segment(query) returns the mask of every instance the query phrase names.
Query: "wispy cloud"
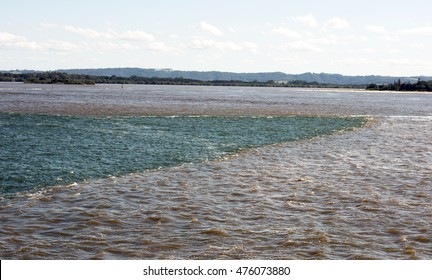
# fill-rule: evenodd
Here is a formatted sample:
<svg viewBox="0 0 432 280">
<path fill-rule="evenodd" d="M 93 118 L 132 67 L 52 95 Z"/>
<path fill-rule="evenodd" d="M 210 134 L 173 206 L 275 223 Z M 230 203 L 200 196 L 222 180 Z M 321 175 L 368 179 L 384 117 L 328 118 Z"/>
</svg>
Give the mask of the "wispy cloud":
<svg viewBox="0 0 432 280">
<path fill-rule="evenodd" d="M 169 52 L 178 54 L 181 51 L 177 48 L 171 47 L 162 42 L 150 42 L 146 47 L 146 49 L 156 52 Z"/>
<path fill-rule="evenodd" d="M 291 19 L 295 22 L 299 23 L 305 26 L 310 28 L 314 28 L 318 27 L 318 24 L 314 16 L 312 15 L 305 15 L 307 16 L 302 16 L 292 17 Z"/>
<path fill-rule="evenodd" d="M 196 39 L 189 44 L 188 47 L 192 49 L 216 49 L 222 51 L 249 51 L 254 53 L 258 53 L 259 48 L 257 44 L 252 42 L 245 42 L 237 43 L 230 41 L 217 41 L 209 39 Z"/>
<path fill-rule="evenodd" d="M 399 40 L 398 36 L 393 33 L 389 32 L 386 28 L 382 26 L 372 25 L 368 25 L 364 28 L 368 31 L 376 35 L 377 37 L 378 38 L 387 41 L 399 41 Z"/>
<path fill-rule="evenodd" d="M 50 40 L 43 42 L 37 42 L 28 40 L 27 38 L 9 33 L 0 33 L 0 47 L 2 48 L 18 50 L 44 51 L 50 51 L 48 50 L 65 52 L 76 51 L 82 49 L 84 45 L 80 45 L 74 44 L 67 42 L 54 40 Z"/>
<path fill-rule="evenodd" d="M 394 66 L 408 66 L 421 67 L 425 66 L 429 67 L 430 65 L 429 61 L 422 60 L 418 59 L 398 58 L 396 59 L 387 59 L 383 60 L 383 63 Z"/>
<path fill-rule="evenodd" d="M 49 40 L 49 41 L 38 44 L 40 45 L 42 49 L 47 50 L 51 50 L 63 52 L 70 52 L 87 50 L 89 48 L 84 44 L 74 44 L 69 42 L 53 40 Z"/>
<path fill-rule="evenodd" d="M 334 17 L 326 22 L 324 26 L 324 28 L 329 29 L 334 29 L 343 30 L 350 29 L 351 26 L 350 25 L 347 20 L 344 19 L 339 17 Z"/>
<path fill-rule="evenodd" d="M 0 33 L 0 48 L 4 49 L 25 50 L 42 50 L 43 48 L 41 44 L 34 42 L 30 41 L 26 38 L 22 36 L 16 35 L 11 33 L 3 32 L 4 33 Z"/>
<path fill-rule="evenodd" d="M 70 32 L 78 34 L 88 38 L 113 38 L 115 37 L 113 33 L 112 35 L 112 32 L 100 32 L 93 29 L 87 28 L 83 28 L 69 25 L 65 25 L 67 26 L 64 26 L 64 30 Z"/>
<path fill-rule="evenodd" d="M 418 27 L 408 28 L 398 31 L 398 34 L 403 35 L 417 35 L 428 36 L 432 36 L 432 26 L 420 26 Z"/>
<path fill-rule="evenodd" d="M 208 23 L 204 21 L 202 21 L 198 24 L 197 28 L 203 31 L 207 32 L 216 36 L 222 36 L 223 34 L 223 33 L 220 29 L 215 26 Z"/>
<path fill-rule="evenodd" d="M 259 53 L 259 47 L 256 43 L 252 42 L 242 42 L 241 45 L 247 50 L 253 53 Z"/>
<path fill-rule="evenodd" d="M 95 50 L 100 51 L 121 51 L 134 50 L 138 49 L 138 47 L 127 43 L 121 43 L 103 42 L 97 42 L 90 44 L 90 47 Z"/>
<path fill-rule="evenodd" d="M 338 45 L 347 45 L 355 43 L 367 42 L 368 38 L 363 36 L 359 36 L 355 34 L 347 34 L 343 35 L 329 34 L 327 33 L 325 36 L 321 37 L 310 38 L 309 41 L 316 44 Z"/>
<path fill-rule="evenodd" d="M 17 35 L 5 32 L 1 33 L 0 34 L 0 44 L 6 44 L 20 42 L 24 42 L 28 40 L 24 37 Z"/>
<path fill-rule="evenodd" d="M 103 32 L 88 28 L 81 28 L 68 25 L 58 28 L 89 38 L 89 40 L 79 43 L 75 43 L 57 40 L 33 41 L 21 36 L 10 33 L 0 32 L 0 48 L 5 49 L 35 51 L 51 51 L 65 53 L 71 53 L 91 51 L 126 51 L 142 49 L 157 52 L 171 52 L 178 53 L 178 49 L 172 48 L 161 42 L 157 42 L 153 35 L 139 30 L 130 30 L 123 32 L 117 32 L 110 29 Z M 135 41 L 144 42 L 144 45 L 135 44 L 127 41 Z M 50 28 L 50 25 L 46 25 L 46 28 Z"/>
<path fill-rule="evenodd" d="M 388 32 L 386 28 L 382 26 L 371 25 L 367 25 L 366 27 L 365 25 L 365 29 L 370 32 L 382 35 L 388 34 Z"/>
<path fill-rule="evenodd" d="M 128 30 L 123 32 L 119 32 L 112 29 L 108 29 L 105 31 L 99 31 L 94 29 L 77 27 L 68 25 L 64 27 L 64 30 L 75 33 L 90 39 L 96 39 L 101 41 L 92 42 L 88 44 L 92 49 L 106 51 L 112 51 L 133 50 L 140 49 L 140 48 L 156 52 L 167 52 L 169 51 L 178 52 L 178 50 L 174 48 L 168 47 L 165 43 L 157 41 L 154 35 L 140 30 Z M 122 40 L 131 41 L 144 42 L 146 45 L 139 47 L 129 43 L 122 42 Z"/>
<path fill-rule="evenodd" d="M 119 32 L 112 30 L 114 29 L 109 29 L 105 31 L 98 31 L 94 29 L 88 28 L 84 28 L 68 25 L 64 26 L 64 30 L 89 38 L 94 39 L 119 39 L 139 41 L 145 41 L 150 42 L 155 41 L 154 35 L 138 30 L 128 30 L 124 32 Z"/>
<path fill-rule="evenodd" d="M 44 28 L 51 29 L 56 29 L 60 27 L 56 24 L 48 22 L 41 22 L 40 25 L 41 26 Z"/>
<path fill-rule="evenodd" d="M 425 49 L 427 48 L 425 44 L 421 43 L 410 43 L 407 45 L 411 48 L 418 49 Z"/>
<path fill-rule="evenodd" d="M 303 37 L 301 36 L 303 35 L 296 31 L 286 27 L 279 27 L 272 29 L 272 32 L 283 35 L 287 37 L 297 39 Z"/>
<path fill-rule="evenodd" d="M 209 39 L 196 39 L 191 42 L 188 46 L 193 49 L 207 49 L 214 48 L 222 50 L 228 50 L 226 49 L 233 50 L 241 50 L 241 47 L 234 43 L 229 41 L 225 42 L 216 41 Z"/>
<path fill-rule="evenodd" d="M 333 60 L 330 62 L 336 65 L 354 65 L 352 66 L 361 65 L 368 65 L 376 63 L 377 62 L 366 58 L 360 57 L 356 58 L 350 58 L 335 60 Z"/>
<path fill-rule="evenodd" d="M 298 52 L 319 52 L 323 51 L 323 50 L 315 45 L 308 42 L 302 41 L 298 41 L 290 43 L 289 43 L 282 46 L 281 49 L 286 50 Z"/>
<path fill-rule="evenodd" d="M 138 30 L 129 30 L 121 34 L 118 34 L 117 36 L 122 39 L 138 41 L 148 41 L 152 42 L 156 40 L 155 39 L 154 35 Z"/>
<path fill-rule="evenodd" d="M 281 62 L 291 65 L 303 65 L 307 63 L 308 62 L 307 60 L 303 58 L 298 55 L 293 55 L 291 56 L 287 56 L 274 58 L 274 61 Z"/>
</svg>

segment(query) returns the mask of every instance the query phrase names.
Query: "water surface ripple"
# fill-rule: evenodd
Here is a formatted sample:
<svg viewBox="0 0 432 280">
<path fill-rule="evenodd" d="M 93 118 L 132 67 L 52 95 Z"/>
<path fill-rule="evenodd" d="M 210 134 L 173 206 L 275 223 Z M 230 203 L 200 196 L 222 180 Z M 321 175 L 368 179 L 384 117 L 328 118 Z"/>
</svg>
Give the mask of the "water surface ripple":
<svg viewBox="0 0 432 280">
<path fill-rule="evenodd" d="M 288 90 L 281 95 L 295 96 L 309 113 L 323 111 L 332 115 L 366 114 L 374 116 L 374 120 L 366 127 L 316 138 L 245 150 L 221 160 L 187 164 L 103 179 L 98 179 L 46 188 L 36 192 L 24 193 L 0 200 L 0 256 L 4 259 L 370 259 L 432 259 L 432 138 L 431 95 L 378 93 L 346 92 L 328 90 L 320 93 Z M 265 95 L 271 90 L 265 89 L 261 97 L 265 102 L 277 101 L 280 95 Z M 262 112 L 262 103 L 249 107 L 251 114 Z M 299 106 L 286 109 L 285 113 L 298 113 L 303 109 Z M 218 108 L 219 102 L 202 101 L 207 107 Z M 250 100 L 255 100 L 260 96 L 257 89 L 250 89 L 252 96 Z M 236 94 L 237 90 L 224 89 L 229 94 Z M 206 89 L 206 100 L 213 89 Z M 170 94 L 176 96 L 174 86 Z M 243 95 L 250 90 L 245 87 Z"/>
</svg>

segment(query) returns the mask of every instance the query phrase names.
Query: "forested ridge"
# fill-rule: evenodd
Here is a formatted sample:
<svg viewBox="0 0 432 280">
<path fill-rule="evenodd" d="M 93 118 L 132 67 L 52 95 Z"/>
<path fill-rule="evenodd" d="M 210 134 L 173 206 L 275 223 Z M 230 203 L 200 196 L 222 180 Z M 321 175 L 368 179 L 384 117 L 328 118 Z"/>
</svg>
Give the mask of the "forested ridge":
<svg viewBox="0 0 432 280">
<path fill-rule="evenodd" d="M 118 77 L 129 77 L 133 76 L 146 77 L 173 78 L 181 78 L 205 81 L 223 80 L 224 81 L 235 81 L 254 82 L 252 81 L 265 82 L 272 80 L 278 82 L 290 82 L 294 81 L 315 82 L 322 84 L 347 85 L 361 85 L 365 86 L 372 83 L 379 84 L 387 84 L 391 83 L 395 80 L 401 79 L 402 82 L 416 82 L 418 78 L 431 81 L 432 77 L 421 76 L 411 77 L 398 77 L 374 75 L 362 75 L 352 76 L 328 73 L 314 73 L 308 72 L 300 74 L 289 74 L 281 72 L 267 72 L 245 73 L 214 71 L 187 71 L 168 69 L 136 68 L 126 67 L 124 68 L 105 68 L 83 69 L 67 69 L 55 70 L 58 72 L 62 72 L 70 74 L 80 74 L 102 76 L 110 76 L 114 75 Z"/>
</svg>

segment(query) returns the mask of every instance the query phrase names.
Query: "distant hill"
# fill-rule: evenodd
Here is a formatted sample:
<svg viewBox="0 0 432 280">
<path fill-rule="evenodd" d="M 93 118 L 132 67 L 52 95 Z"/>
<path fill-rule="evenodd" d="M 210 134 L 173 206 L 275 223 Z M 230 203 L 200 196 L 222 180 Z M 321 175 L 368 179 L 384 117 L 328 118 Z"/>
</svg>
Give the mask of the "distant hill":
<svg viewBox="0 0 432 280">
<path fill-rule="evenodd" d="M 55 71 L 71 74 L 77 74 L 101 76 L 108 76 L 127 77 L 136 76 L 140 77 L 175 78 L 181 78 L 198 80 L 203 81 L 214 81 L 216 80 L 253 82 L 251 81 L 266 82 L 272 80 L 277 82 L 286 81 L 294 81 L 299 80 L 307 82 L 317 82 L 323 84 L 346 85 L 389 84 L 400 79 L 403 82 L 417 82 L 419 77 L 402 77 L 380 76 L 373 75 L 363 76 L 346 76 L 338 74 L 316 73 L 288 74 L 281 72 L 244 73 L 225 72 L 213 71 L 184 71 L 168 69 L 123 68 L 101 68 L 99 69 L 60 69 Z M 423 80 L 431 80 L 432 77 L 420 77 Z"/>
</svg>

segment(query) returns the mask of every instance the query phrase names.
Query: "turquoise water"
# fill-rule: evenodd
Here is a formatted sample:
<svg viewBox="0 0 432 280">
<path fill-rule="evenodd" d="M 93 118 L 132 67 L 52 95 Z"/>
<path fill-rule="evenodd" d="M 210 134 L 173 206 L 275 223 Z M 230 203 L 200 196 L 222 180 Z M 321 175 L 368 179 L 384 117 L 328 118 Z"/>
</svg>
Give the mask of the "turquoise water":
<svg viewBox="0 0 432 280">
<path fill-rule="evenodd" d="M 329 117 L 175 117 L 80 117 L 16 114 L 0 114 L 0 193 L 12 193 L 49 186 L 63 185 L 94 178 L 102 178 L 187 163 L 196 163 L 220 158 L 236 153 L 241 149 L 259 147 L 272 144 L 309 138 L 364 125 L 367 119 L 348 117 L 335 118 Z"/>
<path fill-rule="evenodd" d="M 432 94 L 394 93 L 325 89 L 158 86 L 130 86 L 108 85 L 86 86 L 0 83 L 0 124 L 0 258 L 9 259 L 432 259 L 432 253 L 432 144 L 430 134 L 432 130 Z M 364 124 L 364 118 L 343 118 L 352 115 L 370 116 L 373 120 L 366 128 L 318 137 L 313 136 Z M 227 117 L 232 116 L 289 115 L 338 116 L 342 118 L 281 117 L 277 118 Z M 105 117 L 120 116 L 160 115 L 214 115 L 226 117 L 141 117 Z M 254 149 L 246 147 L 286 142 Z M 294 139 L 314 137 L 299 141 Z"/>
</svg>

